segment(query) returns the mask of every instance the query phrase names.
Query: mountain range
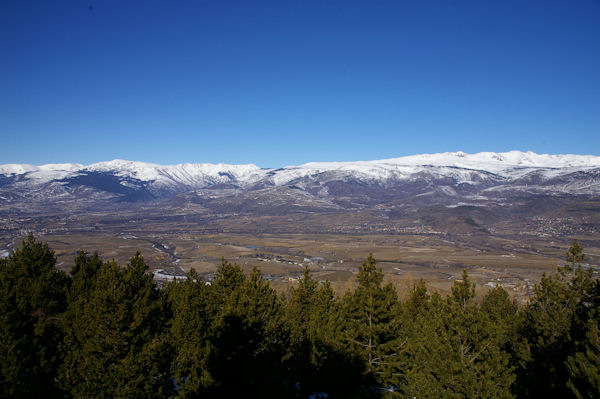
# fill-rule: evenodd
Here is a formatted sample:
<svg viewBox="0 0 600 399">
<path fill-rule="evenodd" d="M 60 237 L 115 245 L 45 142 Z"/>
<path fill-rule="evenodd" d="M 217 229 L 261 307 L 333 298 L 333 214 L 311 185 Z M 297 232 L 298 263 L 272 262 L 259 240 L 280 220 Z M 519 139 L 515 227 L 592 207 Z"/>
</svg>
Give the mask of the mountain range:
<svg viewBox="0 0 600 399">
<path fill-rule="evenodd" d="M 600 233 L 600 157 L 588 155 L 551 155 L 513 151 L 501 153 L 486 152 L 474 154 L 459 152 L 419 155 L 374 161 L 310 163 L 280 168 L 261 168 L 255 165 L 197 164 L 160 165 L 140 162 L 116 160 L 88 165 L 72 164 L 53 164 L 37 166 L 20 164 L 0 164 L 0 235 L 17 236 L 24 231 L 61 234 L 77 231 L 90 231 L 117 234 L 124 232 L 172 232 L 209 233 L 232 232 L 256 234 L 268 233 L 397 234 L 441 234 L 448 238 L 460 237 L 472 245 L 474 237 L 500 237 L 521 242 L 524 235 L 544 240 L 548 237 L 562 237 L 566 241 L 575 237 L 589 240 L 585 243 L 591 247 Z M 486 242 L 482 250 L 492 245 Z"/>
<path fill-rule="evenodd" d="M 276 169 L 261 168 L 255 165 L 195 164 L 160 165 L 141 162 L 116 160 L 88 165 L 74 164 L 50 164 L 38 166 L 23 164 L 0 164 L 0 204 L 81 200 L 104 202 L 131 202 L 161 200 L 196 192 L 199 198 L 206 197 L 208 193 L 220 193 L 218 197 L 243 196 L 248 193 L 259 202 L 267 193 L 286 196 L 297 206 L 307 202 L 316 207 L 357 207 L 417 196 L 463 199 L 476 202 L 495 196 L 507 190 L 513 192 L 597 196 L 600 192 L 600 157 L 588 155 L 551 155 L 513 151 L 501 153 L 487 152 L 472 154 L 459 152 L 419 155 L 373 161 L 343 162 L 316 162 Z"/>
</svg>

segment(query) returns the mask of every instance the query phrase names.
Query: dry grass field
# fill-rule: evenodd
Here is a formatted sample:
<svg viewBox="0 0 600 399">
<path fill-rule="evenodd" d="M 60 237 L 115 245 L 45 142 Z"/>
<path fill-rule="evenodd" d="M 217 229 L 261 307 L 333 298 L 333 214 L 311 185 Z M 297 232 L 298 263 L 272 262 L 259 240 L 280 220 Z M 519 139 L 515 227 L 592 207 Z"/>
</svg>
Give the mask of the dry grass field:
<svg viewBox="0 0 600 399">
<path fill-rule="evenodd" d="M 307 265 L 318 280 L 328 279 L 340 294 L 355 284 L 354 277 L 359 266 L 369 253 L 373 253 L 387 280 L 398 288 L 401 296 L 406 296 L 415 280 L 424 279 L 432 290 L 447 294 L 455 280 L 460 278 L 463 269 L 467 269 L 481 292 L 497 284 L 502 285 L 517 298 L 524 299 L 531 295 L 534 285 L 544 273 L 550 273 L 564 263 L 564 255 L 569 245 L 569 240 L 552 241 L 533 238 L 516 240 L 490 236 L 484 238 L 463 236 L 453 240 L 445 236 L 427 235 L 376 235 L 314 234 L 239 234 L 229 233 L 215 234 L 163 233 L 144 232 L 144 233 L 107 235 L 95 233 L 51 234 L 38 236 L 56 251 L 59 267 L 68 271 L 78 250 L 89 252 L 97 251 L 101 257 L 124 265 L 137 250 L 141 251 L 151 268 L 168 270 L 175 274 L 182 274 L 193 268 L 207 279 L 211 278 L 222 258 L 238 264 L 247 272 L 257 266 L 278 290 L 286 290 L 300 275 Z M 588 262 L 593 268 L 598 266 L 600 247 L 584 247 L 588 257 Z M 0 245 L 10 248 L 11 242 L 6 238 Z"/>
</svg>

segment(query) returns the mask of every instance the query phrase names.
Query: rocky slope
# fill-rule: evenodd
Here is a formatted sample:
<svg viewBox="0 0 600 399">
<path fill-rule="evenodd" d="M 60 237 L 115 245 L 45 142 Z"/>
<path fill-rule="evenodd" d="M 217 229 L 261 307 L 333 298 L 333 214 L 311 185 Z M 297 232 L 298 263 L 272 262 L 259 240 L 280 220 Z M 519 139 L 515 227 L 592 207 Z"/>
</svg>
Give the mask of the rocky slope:
<svg viewBox="0 0 600 399">
<path fill-rule="evenodd" d="M 597 197 L 600 193 L 600 157 L 583 155 L 551 155 L 513 151 L 504 153 L 485 152 L 476 154 L 454 153 L 428 154 L 374 161 L 311 163 L 277 169 L 262 169 L 255 165 L 197 164 L 160 165 L 148 163 L 116 160 L 84 166 L 79 164 L 54 164 L 38 166 L 14 164 L 0 165 L 0 205 L 7 207 L 21 207 L 27 204 L 85 203 L 99 206 L 109 204 L 156 201 L 186 202 L 200 204 L 214 210 L 229 211 L 283 212 L 290 211 L 327 211 L 349 208 L 373 207 L 382 205 L 397 206 L 403 203 L 433 203 L 447 206 L 499 204 L 516 197 L 542 195 Z"/>
</svg>

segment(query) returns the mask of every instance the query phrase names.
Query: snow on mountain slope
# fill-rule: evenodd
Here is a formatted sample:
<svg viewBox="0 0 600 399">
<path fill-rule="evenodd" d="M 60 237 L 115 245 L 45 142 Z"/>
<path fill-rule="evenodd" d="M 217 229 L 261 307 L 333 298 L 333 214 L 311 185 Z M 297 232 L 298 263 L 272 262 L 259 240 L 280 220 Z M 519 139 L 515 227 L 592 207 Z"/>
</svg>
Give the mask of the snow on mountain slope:
<svg viewBox="0 0 600 399">
<path fill-rule="evenodd" d="M 32 165 L 28 164 L 6 164 L 0 165 L 0 174 L 7 175 L 17 175 L 34 172 L 69 172 L 76 171 L 84 167 L 82 164 L 66 163 L 62 164 L 48 164 L 37 166 Z"/>
<path fill-rule="evenodd" d="M 490 174 L 486 170 L 466 169 L 457 167 L 447 166 L 435 166 L 421 165 L 409 166 L 396 164 L 363 162 L 350 162 L 344 163 L 305 164 L 299 167 L 287 167 L 277 171 L 270 179 L 276 185 L 280 185 L 287 184 L 297 179 L 309 176 L 316 176 L 320 174 L 329 174 L 329 177 L 338 178 L 342 178 L 345 176 L 352 176 L 360 180 L 375 180 L 385 182 L 396 180 L 411 180 L 423 178 L 425 174 L 435 178 L 452 178 L 458 183 L 467 183 L 484 179 L 484 175 Z"/>
<path fill-rule="evenodd" d="M 166 189 L 203 188 L 218 184 L 251 184 L 263 178 L 265 172 L 255 165 L 199 164 L 160 165 L 142 162 L 118 160 L 97 163 L 86 166 L 79 164 L 52 164 L 37 166 L 25 164 L 10 164 L 0 165 L 0 175 L 18 181 L 20 185 L 25 184 L 40 185 L 56 181 L 63 181 L 86 175 L 100 174 L 114 176 L 121 179 L 121 185 L 128 186 L 134 181 L 148 183 L 151 188 L 162 190 Z"/>
<path fill-rule="evenodd" d="M 32 165 L 26 164 L 4 164 L 0 166 L 0 174 L 7 176 L 19 175 L 34 171 L 38 169 L 37 167 Z"/>
<path fill-rule="evenodd" d="M 38 183 L 61 179 L 74 173 L 83 168 L 84 166 L 80 164 L 68 163 L 61 164 L 48 164 L 37 166 L 26 164 L 8 164 L 0 165 L 0 175 L 13 176 L 26 175 L 27 179 L 34 180 Z"/>
<path fill-rule="evenodd" d="M 159 185 L 172 186 L 182 185 L 201 188 L 215 183 L 244 182 L 254 182 L 262 177 L 261 169 L 255 165 L 201 164 L 194 164 L 190 163 L 164 166 L 150 163 L 118 160 L 98 163 L 85 167 L 84 171 L 93 172 L 111 172 L 117 175 L 154 183 Z"/>
<path fill-rule="evenodd" d="M 291 184 L 303 187 L 348 181 L 376 182 L 384 187 L 402 182 L 428 182 L 439 181 L 445 184 L 491 185 L 514 181 L 527 187 L 545 181 L 568 188 L 577 187 L 578 192 L 599 192 L 596 175 L 585 177 L 586 184 L 559 181 L 567 176 L 580 176 L 573 173 L 589 171 L 600 168 L 600 157 L 588 155 L 552 155 L 529 152 L 511 151 L 502 153 L 486 152 L 471 154 L 456 152 L 417 155 L 373 161 L 341 162 L 316 162 L 276 169 L 262 169 L 253 164 L 243 165 L 192 163 L 165 165 L 116 159 L 84 166 L 79 164 L 50 164 L 41 166 L 10 164 L 0 165 L 0 176 L 7 191 L 16 184 L 21 188 L 31 185 L 40 186 L 49 183 L 72 186 L 83 185 L 105 190 L 109 187 L 114 192 L 121 192 L 118 186 L 141 190 L 158 196 L 185 191 L 215 187 L 262 187 L 287 185 Z"/>
<path fill-rule="evenodd" d="M 538 154 L 531 152 L 510 151 L 502 153 L 484 152 L 473 154 L 467 154 L 463 152 L 452 152 L 433 154 L 425 154 L 373 161 L 343 162 L 315 162 L 302 165 L 299 167 L 314 170 L 350 170 L 361 171 L 367 174 L 373 174 L 368 170 L 385 169 L 391 169 L 398 167 L 434 166 L 438 167 L 443 166 L 479 170 L 496 173 L 518 168 L 591 168 L 600 167 L 600 156 L 584 155 L 558 155 Z"/>
<path fill-rule="evenodd" d="M 409 179 L 414 175 L 436 171 L 435 174 L 441 175 L 453 178 L 460 182 L 472 182 L 473 171 L 495 174 L 504 178 L 518 178 L 534 170 L 543 170 L 545 175 L 552 177 L 576 170 L 584 170 L 600 167 L 600 157 L 588 155 L 558 155 L 538 154 L 531 152 L 512 151 L 503 153 L 483 152 L 475 154 L 468 154 L 461 152 L 426 154 L 372 161 L 340 162 L 313 162 L 297 166 L 289 166 L 278 170 L 273 173 L 271 179 L 274 184 L 278 185 L 285 184 L 301 177 L 335 171 L 341 174 L 354 174 L 365 179 L 385 180 L 394 179 Z"/>
</svg>

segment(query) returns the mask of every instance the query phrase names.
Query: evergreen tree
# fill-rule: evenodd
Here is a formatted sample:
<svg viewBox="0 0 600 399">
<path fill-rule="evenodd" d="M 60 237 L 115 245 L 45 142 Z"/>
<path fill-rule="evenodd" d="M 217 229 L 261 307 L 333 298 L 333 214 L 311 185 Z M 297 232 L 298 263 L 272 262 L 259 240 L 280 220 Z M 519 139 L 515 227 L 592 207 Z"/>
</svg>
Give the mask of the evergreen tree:
<svg viewBox="0 0 600 399">
<path fill-rule="evenodd" d="M 218 296 L 229 290 L 229 296 L 225 298 L 223 306 L 212 327 L 207 360 L 207 367 L 213 382 L 209 390 L 210 396 L 223 397 L 246 397 L 283 396 L 289 391 L 290 387 L 286 385 L 286 373 L 283 364 L 287 339 L 278 298 L 275 292 L 263 278 L 258 270 L 254 269 L 248 279 L 239 284 L 241 280 L 237 272 L 238 266 L 221 268 L 229 273 L 221 273 L 232 281 L 215 278 L 215 286 Z"/>
<path fill-rule="evenodd" d="M 407 304 L 408 311 L 403 326 L 404 333 L 408 338 L 406 348 L 406 362 L 405 383 L 401 388 L 402 397 L 452 397 L 446 388 L 446 381 L 451 372 L 448 368 L 447 363 L 452 356 L 452 347 L 451 336 L 446 328 L 447 304 L 438 293 L 429 296 L 425 284 L 421 282 L 415 286 Z"/>
<path fill-rule="evenodd" d="M 585 259 L 586 256 L 583 252 L 583 247 L 579 244 L 577 240 L 574 240 L 572 244 L 568 250 L 566 254 L 566 259 L 567 263 L 566 268 L 571 271 L 576 269 Z"/>
<path fill-rule="evenodd" d="M 464 310 L 466 310 L 472 299 L 475 298 L 475 284 L 470 281 L 467 271 L 464 268 L 462 274 L 462 279 L 454 283 L 451 289 L 452 294 L 451 297 L 452 301 Z"/>
<path fill-rule="evenodd" d="M 214 287 L 214 294 L 216 301 L 216 305 L 221 309 L 234 292 L 242 287 L 246 280 L 246 278 L 239 265 L 229 263 L 223 257 L 221 264 L 216 272 L 212 286 Z"/>
<path fill-rule="evenodd" d="M 517 394 L 525 396 L 546 397 L 550 396 L 571 397 L 578 391 L 577 379 L 570 378 L 568 359 L 572 358 L 570 365 L 572 373 L 578 369 L 582 355 L 576 355 L 577 347 L 584 338 L 577 338 L 577 332 L 585 330 L 589 326 L 593 336 L 593 321 L 588 326 L 587 317 L 590 313 L 581 310 L 586 307 L 595 283 L 590 270 L 584 270 L 579 264 L 585 257 L 579 244 L 575 241 L 567 253 L 567 264 L 551 276 L 543 276 L 540 283 L 536 285 L 534 297 L 524 312 L 524 319 L 519 331 L 524 343 L 519 360 Z"/>
<path fill-rule="evenodd" d="M 65 328 L 65 348 L 67 354 L 61 375 L 61 385 L 76 397 L 117 397 L 146 398 L 167 396 L 171 391 L 172 384 L 169 377 L 170 351 L 162 335 L 164 313 L 151 275 L 146 273 L 147 267 L 139 251 L 130 261 L 126 268 L 122 269 L 113 262 L 102 264 L 90 278 L 84 271 L 85 267 L 77 270 L 73 280 L 87 281 L 89 288 L 75 297 L 76 290 L 70 293 Z M 88 264 L 97 262 L 92 258 L 82 263 Z M 83 284 L 76 284 L 73 289 L 79 290 Z"/>
<path fill-rule="evenodd" d="M 18 249 L 0 263 L 0 359 L 0 392 L 2 397 L 40 397 L 61 395 L 55 383 L 62 357 L 60 346 L 62 339 L 60 321 L 66 306 L 66 293 L 69 281 L 64 273 L 55 269 L 56 257 L 46 244 L 41 244 L 30 234 Z"/>
<path fill-rule="evenodd" d="M 499 327 L 504 326 L 508 328 L 514 324 L 518 309 L 518 305 L 515 301 L 510 299 L 508 292 L 500 286 L 497 286 L 492 289 L 483 297 L 481 305 L 481 310 L 488 314 L 491 319 L 497 323 Z"/>
<path fill-rule="evenodd" d="M 470 281 L 467 271 L 463 270 L 462 281 L 457 281 L 452 288 L 452 294 L 448 301 L 449 307 L 446 320 L 447 330 L 451 338 L 453 359 L 451 363 L 453 368 L 453 374 L 447 382 L 447 388 L 452 392 L 460 393 L 462 397 L 478 398 L 505 397 L 512 397 L 511 388 L 515 378 L 510 362 L 510 355 L 506 350 L 506 343 L 508 335 L 505 329 L 499 327 L 499 322 L 497 318 L 505 312 L 510 313 L 511 309 L 506 292 L 499 287 L 484 300 L 484 311 L 473 301 L 475 297 L 475 284 Z"/>
<path fill-rule="evenodd" d="M 346 345 L 339 338 L 343 321 L 340 314 L 340 308 L 337 302 L 329 281 L 319 283 L 313 279 L 307 266 L 302 277 L 298 280 L 298 287 L 291 287 L 286 307 L 286 318 L 290 334 L 290 344 L 289 349 L 292 378 L 299 383 L 296 385 L 299 397 L 307 397 L 321 393 L 325 393 L 330 397 L 349 397 L 358 388 L 357 384 L 360 380 L 360 374 L 363 368 L 361 359 L 355 357 L 346 349 Z"/>
<path fill-rule="evenodd" d="M 214 357 L 218 350 L 215 346 L 215 339 L 217 324 L 223 316 L 226 306 L 232 307 L 233 298 L 242 288 L 246 282 L 246 278 L 238 264 L 232 264 L 222 258 L 221 264 L 218 268 L 212 284 L 206 284 L 192 269 L 185 282 L 173 282 L 166 287 L 166 296 L 172 319 L 170 327 L 172 344 L 175 350 L 175 354 L 171 368 L 176 384 L 178 396 L 187 397 L 196 397 L 210 393 L 217 396 L 221 393 L 218 387 L 221 383 L 213 377 L 209 369 L 214 366 L 214 361 L 209 365 L 209 354 Z"/>
<path fill-rule="evenodd" d="M 500 333 L 488 315 L 480 309 L 474 301 L 474 287 L 465 271 L 462 280 L 456 282 L 452 288 L 452 295 L 444 302 L 438 294 L 428 298 L 423 283 L 416 286 L 407 304 L 411 318 L 404 323 L 413 333 L 409 335 L 406 383 L 402 389 L 405 395 L 420 397 L 474 398 L 495 397 L 510 397 L 510 387 L 514 377 L 509 366 L 509 355 L 503 349 L 507 335 Z"/>
<path fill-rule="evenodd" d="M 208 346 L 208 336 L 214 315 L 210 313 L 212 299 L 211 286 L 206 284 L 193 269 L 189 272 L 186 281 L 173 281 L 164 289 L 170 311 L 171 320 L 170 331 L 170 337 L 175 354 L 171 369 L 176 383 L 178 395 L 184 397 L 198 397 L 211 382 L 207 369 L 206 362 Z"/>
<path fill-rule="evenodd" d="M 513 369 L 518 362 L 518 355 L 519 347 L 523 344 L 519 341 L 518 329 L 520 321 L 520 315 L 518 306 L 515 300 L 511 300 L 507 291 L 501 287 L 497 286 L 488 292 L 483 298 L 481 305 L 481 309 L 487 316 L 497 333 L 498 343 L 503 350 L 511 356 L 510 364 Z"/>
<path fill-rule="evenodd" d="M 565 362 L 568 372 L 567 386 L 572 392 L 576 398 L 600 398 L 600 280 L 596 279 L 593 285 L 579 304 L 576 312 L 577 316 L 571 327 L 571 336 L 574 343 L 574 351 Z"/>
<path fill-rule="evenodd" d="M 513 393 L 520 397 L 553 397 L 600 398 L 600 281 L 581 265 L 586 256 L 576 240 L 566 254 L 566 263 L 556 274 L 542 278 L 529 305 L 521 312 L 505 290 L 498 286 L 486 293 L 479 306 L 475 301 L 475 286 L 465 270 L 445 300 L 438 293 L 430 294 L 423 280 L 416 283 L 406 304 L 399 303 L 394 287 L 383 284 L 383 275 L 371 253 L 357 274 L 358 286 L 339 300 L 328 282 L 317 283 L 308 270 L 282 301 L 256 268 L 247 279 L 239 266 L 223 260 L 212 284 L 207 284 L 192 270 L 185 281 L 172 282 L 159 292 L 139 251 L 125 268 L 79 251 L 71 271 L 71 279 L 57 270 L 54 252 L 31 236 L 8 258 L 0 261 L 0 397 L 187 397 L 317 397 L 322 394 L 330 398 L 379 397 L 510 398 Z"/>
<path fill-rule="evenodd" d="M 99 257 L 96 251 L 92 256 L 88 256 L 84 251 L 79 251 L 74 261 L 74 265 L 71 270 L 72 284 L 69 290 L 69 303 L 82 298 L 91 290 L 96 280 L 96 274 L 102 265 L 102 261 Z"/>
<path fill-rule="evenodd" d="M 394 390 L 403 383 L 401 357 L 402 347 L 405 342 L 399 335 L 400 327 L 401 307 L 395 290 L 391 284 L 383 285 L 383 272 L 377 266 L 374 258 L 371 253 L 359 269 L 357 277 L 359 285 L 355 291 L 347 294 L 344 299 L 345 335 L 347 341 L 358 355 L 361 356 L 366 365 L 364 385 L 366 389 L 378 392 Z"/>
<path fill-rule="evenodd" d="M 409 298 L 405 305 L 407 319 L 413 319 L 417 317 L 427 310 L 430 303 L 430 297 L 424 280 L 420 279 L 413 287 Z"/>
</svg>

